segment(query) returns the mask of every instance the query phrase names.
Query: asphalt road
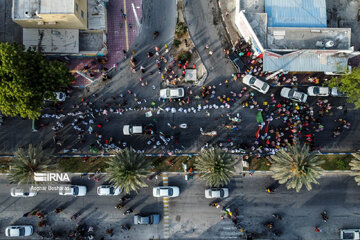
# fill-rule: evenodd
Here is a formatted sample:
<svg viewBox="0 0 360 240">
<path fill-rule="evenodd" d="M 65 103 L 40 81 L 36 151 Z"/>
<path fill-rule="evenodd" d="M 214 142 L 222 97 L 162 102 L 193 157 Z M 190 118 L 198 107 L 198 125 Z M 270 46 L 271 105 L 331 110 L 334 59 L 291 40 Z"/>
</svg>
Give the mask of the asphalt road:
<svg viewBox="0 0 360 240">
<path fill-rule="evenodd" d="M 163 83 L 155 65 L 155 59 L 146 57 L 148 51 L 153 51 L 155 46 L 162 48 L 161 53 L 168 57 L 164 52 L 164 44 L 171 45 L 174 34 L 176 19 L 176 1 L 159 0 L 155 1 L 145 0 L 142 5 L 143 11 L 142 23 L 139 34 L 129 52 L 135 50 L 139 65 L 143 65 L 146 69 L 145 74 L 130 72 L 128 59 L 119 65 L 111 80 L 97 83 L 88 88 L 75 91 L 62 107 L 64 116 L 58 119 L 54 117 L 39 119 L 42 126 L 38 132 L 31 132 L 31 121 L 18 118 L 7 118 L 4 125 L 0 126 L 0 153 L 5 154 L 11 154 L 20 146 L 26 146 L 30 143 L 43 143 L 45 148 L 53 148 L 60 153 L 68 152 L 89 153 L 89 146 L 98 140 L 102 144 L 111 138 L 116 145 L 123 146 L 124 142 L 135 149 L 151 153 L 163 154 L 180 150 L 186 153 L 198 152 L 205 144 L 212 145 L 232 141 L 236 144 L 245 143 L 249 145 L 254 143 L 257 129 L 256 116 L 256 109 L 243 109 L 241 103 L 246 98 L 232 97 L 234 93 L 238 94 L 244 86 L 240 81 L 232 81 L 226 87 L 225 80 L 231 80 L 231 75 L 235 70 L 229 60 L 224 57 L 223 48 L 226 44 L 225 31 L 221 23 L 216 1 L 199 0 L 195 1 L 184 1 L 185 18 L 188 24 L 190 34 L 201 57 L 208 71 L 208 76 L 205 86 L 216 86 L 216 97 L 211 99 L 205 99 L 210 103 L 205 103 L 204 99 L 196 99 L 195 95 L 200 95 L 201 88 L 187 85 L 181 86 L 185 88 L 185 96 L 189 96 L 190 103 L 180 107 L 191 111 L 191 113 L 178 112 L 174 113 L 163 111 L 168 108 L 180 108 L 178 102 L 159 101 L 159 91 Z M 316 134 L 315 139 L 317 145 L 321 145 L 324 152 L 329 151 L 333 152 L 352 151 L 360 149 L 359 137 L 360 133 L 359 121 L 360 116 L 359 111 L 336 110 L 335 106 L 344 105 L 345 99 L 328 97 L 329 101 L 334 105 L 332 113 L 322 119 L 325 131 Z M 122 115 L 110 113 L 106 116 L 98 113 L 108 106 L 116 110 L 125 100 L 128 104 L 126 108 L 134 108 L 135 106 L 150 107 L 152 103 L 164 110 L 159 111 L 155 110 L 151 118 L 145 118 L 145 110 L 139 111 L 126 111 Z M 122 129 L 125 124 L 141 125 L 153 123 L 156 130 L 154 136 L 123 136 Z M 342 134 L 334 140 L 331 133 L 336 124 L 332 121 L 338 117 L 343 117 L 352 124 L 350 130 L 344 130 Z M 240 114 L 242 121 L 239 130 L 230 130 L 221 125 L 231 124 L 226 113 L 233 115 Z M 266 96 L 253 91 L 258 102 L 269 101 L 269 94 L 274 93 L 277 100 L 282 99 L 279 95 L 280 89 L 273 87 Z M 229 102 L 230 108 L 222 108 L 217 96 L 223 96 L 234 98 Z M 78 119 L 77 125 L 85 132 L 83 142 L 78 139 L 78 132 L 74 129 L 72 123 Z M 85 112 L 87 108 L 93 114 L 81 119 L 77 116 L 69 116 L 68 113 Z M 57 133 L 58 146 L 54 142 L 54 132 L 51 128 L 59 124 L 65 125 Z M 201 135 L 200 130 L 209 131 L 217 131 L 218 135 L 213 137 Z M 147 81 L 149 85 L 142 87 L 139 81 L 140 76 Z M 219 105 L 218 109 L 203 109 L 204 105 Z M 188 129 L 173 128 L 182 123 L 188 123 Z M 42 114 L 55 114 L 55 109 L 47 108 Z M 160 133 L 170 140 L 166 146 L 160 137 Z M 159 31 L 159 37 L 153 40 L 153 31 Z M 309 97 L 309 101 L 312 106 L 318 98 Z M 142 102 L 137 103 L 133 94 L 128 94 L 129 89 Z M 213 54 L 209 55 L 204 45 L 208 45 Z M 88 134 L 89 126 L 93 127 L 93 134 Z M 92 107 L 84 106 L 81 98 Z M 195 112 L 199 105 L 203 108 Z M 95 126 L 102 123 L 101 129 Z M 94 122 L 89 124 L 90 119 Z M 124 97 L 119 96 L 124 93 Z"/>
<path fill-rule="evenodd" d="M 284 186 L 278 187 L 275 192 L 270 194 L 265 191 L 266 187 L 274 182 L 271 177 L 256 172 L 253 176 L 241 177 L 237 176 L 232 179 L 229 185 L 230 197 L 221 201 L 219 205 L 229 207 L 234 212 L 238 207 L 239 215 L 239 225 L 248 233 L 252 233 L 255 239 L 274 239 L 262 224 L 268 221 L 274 221 L 274 228 L 282 232 L 280 239 L 339 239 L 339 228 L 359 228 L 360 217 L 358 200 L 360 196 L 360 191 L 353 178 L 345 175 L 328 175 L 321 178 L 319 186 L 315 184 L 311 192 L 303 190 L 298 193 L 292 190 L 286 190 Z M 10 187 L 5 178 L 1 176 L 0 183 L 0 209 L 1 213 L 0 224 L 0 240 L 4 234 L 4 228 L 10 224 L 31 224 L 35 226 L 38 221 L 35 217 L 29 218 L 22 217 L 24 213 L 37 209 L 49 214 L 48 222 L 53 230 L 67 234 L 79 224 L 85 223 L 89 226 L 94 226 L 97 236 L 110 237 L 104 233 L 106 228 L 114 228 L 114 239 L 136 239 L 163 238 L 163 218 L 158 226 L 132 226 L 132 216 L 126 216 L 122 214 L 123 210 L 114 209 L 120 197 L 101 197 L 96 195 L 96 187 L 101 184 L 85 178 L 73 177 L 70 183 L 88 186 L 89 193 L 84 197 L 59 196 L 56 191 L 41 192 L 35 197 L 26 199 L 10 197 Z M 244 236 L 234 225 L 230 219 L 221 220 L 222 210 L 209 206 L 210 200 L 204 198 L 205 183 L 196 176 L 191 181 L 185 181 L 183 176 L 169 175 L 169 185 L 179 186 L 181 191 L 180 196 L 169 200 L 170 239 L 231 239 Z M 148 188 L 141 189 L 138 194 L 132 194 L 134 198 L 124 206 L 124 210 L 130 207 L 134 208 L 134 214 L 139 213 L 147 214 L 158 213 L 163 216 L 163 206 L 162 199 L 152 197 L 152 186 L 162 185 L 160 178 L 151 180 Z M 329 221 L 323 224 L 320 213 L 324 210 L 328 211 Z M 127 232 L 121 231 L 120 226 L 124 224 L 130 224 L 132 228 Z M 71 221 L 70 217 L 77 212 L 82 213 L 77 221 Z M 65 211 L 57 215 L 50 212 L 61 206 Z M 271 217 L 274 212 L 282 215 L 282 220 L 275 220 Z M 322 229 L 321 233 L 314 232 L 315 225 Z"/>
<path fill-rule="evenodd" d="M 65 237 L 80 224 L 84 224 L 94 227 L 97 239 L 101 237 L 110 238 L 105 233 L 105 229 L 114 228 L 114 234 L 113 239 L 139 239 L 162 238 L 162 218 L 163 206 L 162 199 L 152 197 L 152 188 L 161 182 L 155 179 L 148 183 L 149 187 L 140 190 L 138 194 L 132 193 L 133 199 L 127 202 L 121 210 L 115 208 L 123 195 L 110 197 L 106 196 L 98 196 L 96 192 L 97 187 L 104 183 L 103 178 L 101 182 L 96 182 L 93 180 L 88 180 L 87 177 L 81 178 L 77 176 L 71 178 L 71 184 L 87 186 L 88 192 L 85 197 L 59 196 L 58 191 L 54 190 L 40 191 L 37 196 L 30 198 L 15 198 L 10 196 L 10 190 L 13 186 L 8 184 L 5 178 L 1 176 L 0 183 L 0 200 L 1 204 L 0 209 L 1 213 L 0 222 L 0 239 L 4 239 L 4 231 L 6 227 L 11 224 L 30 224 L 34 226 L 37 232 L 52 229 L 56 232 L 61 233 L 63 238 Z M 133 218 L 134 214 L 141 214 L 145 215 L 159 213 L 161 217 L 161 224 L 148 226 L 141 225 L 133 226 Z M 48 225 L 46 228 L 36 228 L 38 222 L 37 217 L 27 218 L 23 217 L 24 214 L 36 209 L 48 215 L 47 219 Z M 135 211 L 130 216 L 124 216 L 123 212 L 129 208 L 131 208 Z M 121 225 L 127 224 L 131 226 L 130 232 L 121 230 Z M 75 221 L 70 219 L 75 213 L 79 213 L 80 217 Z M 57 208 L 62 208 L 63 212 L 56 214 L 52 211 Z M 38 239 L 39 237 L 36 233 L 33 239 Z M 48 189 L 49 185 L 44 185 Z M 59 185 L 52 185 L 55 187 Z"/>
</svg>

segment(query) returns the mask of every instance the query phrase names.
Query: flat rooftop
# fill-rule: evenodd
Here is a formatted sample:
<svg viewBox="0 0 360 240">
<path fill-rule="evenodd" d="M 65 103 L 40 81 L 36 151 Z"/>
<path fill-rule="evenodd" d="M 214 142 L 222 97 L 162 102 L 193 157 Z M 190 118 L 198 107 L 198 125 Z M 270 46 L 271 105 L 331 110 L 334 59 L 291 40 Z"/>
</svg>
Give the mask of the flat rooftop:
<svg viewBox="0 0 360 240">
<path fill-rule="evenodd" d="M 39 0 L 39 6 L 38 13 L 41 14 L 63 14 L 74 13 L 74 0 Z"/>
<path fill-rule="evenodd" d="M 84 51 L 99 52 L 104 48 L 104 44 L 103 33 L 92 33 L 84 31 L 80 31 L 79 34 L 79 51 Z"/>
<path fill-rule="evenodd" d="M 30 47 L 35 47 L 36 49 L 40 49 L 41 52 L 47 54 L 54 54 L 65 53 L 72 54 L 79 53 L 79 29 L 41 29 L 23 28 L 23 43 L 26 49 Z"/>
<path fill-rule="evenodd" d="M 88 30 L 106 30 L 106 11 L 105 7 L 103 3 L 97 4 L 97 0 L 88 0 L 88 15 L 87 13 Z"/>
<path fill-rule="evenodd" d="M 351 28 L 283 28 L 267 27 L 267 49 L 325 49 L 319 45 L 318 41 L 333 41 L 334 46 L 326 49 L 349 49 L 351 46 Z"/>
<path fill-rule="evenodd" d="M 12 18 L 15 20 L 20 19 L 24 19 L 39 18 L 35 13 L 38 9 L 39 4 L 39 0 L 13 0 L 12 11 Z"/>
<path fill-rule="evenodd" d="M 268 16 L 268 27 L 326 27 L 327 25 L 326 4 L 326 0 L 265 0 L 265 11 Z"/>
</svg>

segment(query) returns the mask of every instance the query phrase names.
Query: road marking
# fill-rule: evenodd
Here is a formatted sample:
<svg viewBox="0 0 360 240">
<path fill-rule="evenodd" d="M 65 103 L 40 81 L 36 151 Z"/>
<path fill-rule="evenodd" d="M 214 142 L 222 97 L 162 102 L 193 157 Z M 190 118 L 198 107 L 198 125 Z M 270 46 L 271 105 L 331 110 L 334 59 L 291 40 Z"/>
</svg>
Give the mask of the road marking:
<svg viewBox="0 0 360 240">
<path fill-rule="evenodd" d="M 129 41 L 128 30 L 127 15 L 125 18 L 124 24 L 125 22 L 125 28 L 126 44 L 126 51 L 130 50 L 129 49 Z M 126 9 L 126 0 L 123 0 L 124 9 L 123 10 L 125 15 L 127 14 Z"/>
<path fill-rule="evenodd" d="M 163 231 L 164 239 L 168 239 L 170 236 L 170 231 L 169 214 L 169 199 L 168 197 L 164 197 L 163 200 L 164 209 L 163 226 Z M 168 186 L 168 177 L 166 173 L 164 173 L 162 177 L 163 177 L 163 184 L 164 186 Z"/>
</svg>

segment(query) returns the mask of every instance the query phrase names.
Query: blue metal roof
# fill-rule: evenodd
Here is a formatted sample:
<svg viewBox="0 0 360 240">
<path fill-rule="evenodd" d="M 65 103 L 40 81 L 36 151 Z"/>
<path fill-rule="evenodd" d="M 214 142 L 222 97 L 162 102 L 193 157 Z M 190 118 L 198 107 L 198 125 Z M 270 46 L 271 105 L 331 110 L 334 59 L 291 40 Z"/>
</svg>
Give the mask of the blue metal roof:
<svg viewBox="0 0 360 240">
<path fill-rule="evenodd" d="M 268 27 L 321 27 L 325 28 L 327 26 L 326 5 L 326 0 L 265 0 L 265 11 L 268 17 Z"/>
<path fill-rule="evenodd" d="M 280 56 L 276 56 L 270 52 L 265 51 L 263 57 L 263 71 L 274 72 L 282 69 L 286 72 L 344 72 L 347 70 L 348 62 L 348 56 L 341 56 L 337 53 L 328 53 L 321 50 L 300 50 L 295 52 L 294 52 Z"/>
</svg>

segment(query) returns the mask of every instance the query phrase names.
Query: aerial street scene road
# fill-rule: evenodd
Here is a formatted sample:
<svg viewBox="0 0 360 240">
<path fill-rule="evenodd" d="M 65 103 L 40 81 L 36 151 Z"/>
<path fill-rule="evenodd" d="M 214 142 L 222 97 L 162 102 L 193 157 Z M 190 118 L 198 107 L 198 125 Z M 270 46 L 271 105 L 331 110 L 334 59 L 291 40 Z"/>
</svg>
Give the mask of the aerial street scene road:
<svg viewBox="0 0 360 240">
<path fill-rule="evenodd" d="M 0 239 L 68 239 L 73 240 L 126 239 L 138 240 L 173 239 L 213 239 L 360 240 L 360 0 L 33 0 L 1 0 L 0 5 L 0 160 Z"/>
</svg>

